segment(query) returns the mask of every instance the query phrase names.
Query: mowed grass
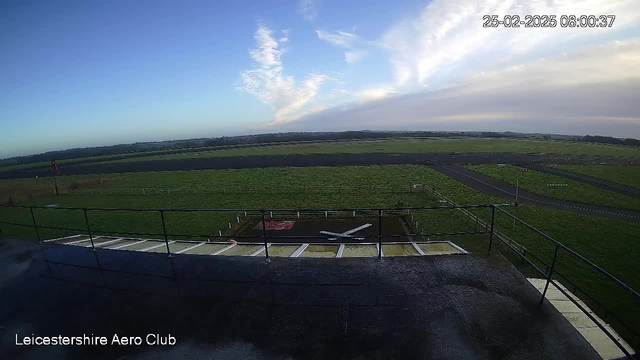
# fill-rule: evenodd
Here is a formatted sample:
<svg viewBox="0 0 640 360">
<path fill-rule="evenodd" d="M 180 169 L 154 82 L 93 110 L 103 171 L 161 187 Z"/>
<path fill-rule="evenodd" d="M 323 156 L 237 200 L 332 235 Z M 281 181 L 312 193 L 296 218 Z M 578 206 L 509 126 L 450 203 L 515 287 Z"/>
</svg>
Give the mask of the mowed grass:
<svg viewBox="0 0 640 360">
<path fill-rule="evenodd" d="M 67 207 L 133 208 L 138 209 L 163 208 L 171 209 L 354 208 L 433 206 L 440 204 L 429 192 L 408 190 L 410 184 L 423 184 L 434 187 L 443 194 L 461 204 L 479 204 L 500 203 L 504 201 L 485 195 L 427 167 L 419 166 L 372 166 L 366 167 L 288 168 L 163 172 L 116 174 L 108 182 L 95 184 L 95 189 L 150 188 L 208 188 L 213 189 L 238 184 L 253 185 L 253 191 L 238 193 L 183 193 L 155 195 L 96 195 L 76 195 L 48 196 L 26 202 L 31 205 L 57 204 Z M 640 224 L 631 223 L 531 206 L 506 209 L 583 255 L 636 289 L 640 289 L 640 279 L 636 276 L 640 269 L 639 242 Z M 559 271 L 620 317 L 625 317 L 636 329 L 640 329 L 640 315 L 637 311 L 637 302 L 592 270 L 565 253 L 561 253 L 557 267 Z M 237 216 L 242 218 L 242 213 L 169 213 L 165 214 L 168 234 L 215 235 L 219 231 L 229 235 L 237 230 Z M 92 231 L 112 231 L 162 234 L 159 212 L 106 212 L 88 211 Z M 430 233 L 480 230 L 476 224 L 462 215 L 459 210 L 417 210 L 406 216 L 414 230 Z M 554 251 L 553 244 L 496 210 L 496 228 L 527 248 L 529 252 L 549 265 Z M 38 223 L 47 226 L 60 226 L 86 229 L 83 211 L 76 210 L 35 209 L 34 214 Z M 450 240 L 472 252 L 485 253 L 488 245 L 488 234 L 468 236 L 434 236 L 430 240 Z M 32 220 L 29 209 L 0 209 L 1 220 L 29 224 Z M 24 227 L 0 225 L 5 235 L 35 239 L 34 230 Z M 69 235 L 75 232 L 40 229 L 42 238 Z M 317 188 L 342 185 L 340 192 L 321 192 Z M 486 220 L 491 218 L 490 209 L 476 209 L 476 213 Z M 494 249 L 509 255 L 509 251 L 495 241 Z M 63 182 L 74 181 L 75 176 L 59 178 Z M 380 187 L 374 191 L 369 189 L 372 184 Z M 234 224 L 229 232 L 228 223 Z"/>
<path fill-rule="evenodd" d="M 636 165 L 621 166 L 617 165 L 557 165 L 558 168 L 582 174 L 600 178 L 614 182 L 640 188 L 640 166 Z"/>
<path fill-rule="evenodd" d="M 519 167 L 508 165 L 502 166 L 491 164 L 485 164 L 481 165 L 466 165 L 467 168 L 478 172 L 514 186 L 514 192 L 518 178 L 520 188 L 534 193 L 561 199 L 591 204 L 607 206 L 624 209 L 640 210 L 640 199 L 610 191 L 594 186 L 560 176 L 548 174 L 532 170 L 525 172 L 521 172 Z M 567 184 L 567 186 L 550 186 L 547 184 Z"/>
<path fill-rule="evenodd" d="M 382 140 L 330 143 L 321 143 L 281 145 L 234 149 L 229 149 L 179 154 L 181 153 L 107 161 L 103 163 L 115 163 L 160 160 L 170 160 L 215 157 L 264 156 L 300 154 L 332 154 L 355 153 L 428 153 L 432 152 L 457 153 L 528 153 L 540 154 L 593 155 L 640 157 L 640 149 L 635 147 L 564 141 L 516 139 L 462 139 L 440 138 L 438 139 L 404 139 Z"/>
</svg>

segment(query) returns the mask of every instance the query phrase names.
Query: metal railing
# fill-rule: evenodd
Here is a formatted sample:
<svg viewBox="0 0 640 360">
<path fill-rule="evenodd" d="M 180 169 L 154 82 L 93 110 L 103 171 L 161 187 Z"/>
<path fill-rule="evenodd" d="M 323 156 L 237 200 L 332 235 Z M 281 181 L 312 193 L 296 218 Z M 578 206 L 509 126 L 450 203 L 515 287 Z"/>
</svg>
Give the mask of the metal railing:
<svg viewBox="0 0 640 360">
<path fill-rule="evenodd" d="M 588 259 L 531 225 L 503 209 L 507 204 L 475 205 L 458 205 L 439 194 L 441 199 L 446 199 L 448 206 L 426 207 L 378 208 L 307 209 L 139 209 L 40 207 L 32 206 L 0 206 L 0 208 L 16 208 L 29 209 L 31 224 L 0 221 L 1 224 L 34 228 L 38 241 L 42 241 L 40 229 L 82 232 L 88 232 L 91 247 L 95 252 L 94 234 L 105 234 L 145 236 L 160 236 L 164 241 L 168 256 L 172 256 L 169 238 L 230 238 L 230 235 L 216 234 L 174 234 L 167 231 L 165 213 L 241 213 L 248 217 L 255 217 L 263 225 L 260 234 L 251 236 L 234 234 L 233 239 L 260 239 L 264 249 L 265 258 L 269 260 L 269 243 L 303 244 L 308 240 L 326 240 L 328 236 L 290 236 L 269 234 L 266 226 L 267 216 L 291 216 L 298 217 L 306 215 L 317 217 L 321 216 L 328 217 L 329 213 L 356 214 L 369 218 L 378 218 L 377 235 L 362 236 L 362 241 L 349 239 L 349 244 L 366 243 L 377 244 L 377 257 L 381 259 L 383 239 L 407 238 L 413 241 L 393 243 L 412 243 L 419 237 L 488 234 L 488 255 L 492 251 L 494 236 L 547 280 L 538 305 L 543 305 L 549 284 L 553 285 L 595 323 L 629 359 L 635 358 L 602 323 L 553 279 L 554 275 L 566 279 L 569 284 L 574 284 L 555 269 L 559 252 L 567 253 L 601 274 L 608 280 L 633 296 L 636 301 L 640 300 L 640 294 L 620 280 Z M 434 211 L 454 209 L 460 211 L 476 221 L 484 224 L 480 231 L 426 233 L 414 231 L 406 234 L 398 234 L 382 233 L 382 221 L 385 216 L 403 216 L 412 211 Z M 146 232 L 103 231 L 92 228 L 88 213 L 101 212 L 141 212 L 158 214 L 158 220 L 162 227 L 162 233 Z M 496 230 L 495 225 L 496 210 L 523 225 L 554 245 L 554 253 L 551 263 L 547 264 L 524 247 Z M 86 228 L 73 228 L 39 225 L 33 209 L 82 211 Z M 482 220 L 470 211 L 474 209 L 491 209 L 491 220 Z M 640 337 L 632 328 L 616 317 L 618 322 L 626 327 L 632 335 L 630 340 L 631 344 Z M 532 262 L 530 258 L 545 266 L 544 270 Z M 589 295 L 582 291 L 593 302 L 605 309 Z M 342 242 L 331 242 L 337 245 Z"/>
<path fill-rule="evenodd" d="M 88 232 L 91 249 L 96 249 L 93 239 L 95 234 L 146 236 L 155 236 L 160 237 L 164 240 L 168 256 L 172 255 L 169 245 L 169 238 L 201 238 L 228 239 L 232 237 L 236 239 L 261 239 L 264 246 L 265 257 L 269 259 L 268 249 L 269 243 L 280 240 L 303 244 L 307 240 L 325 240 L 330 236 L 324 235 L 296 235 L 292 236 L 268 234 L 266 226 L 267 216 L 289 216 L 298 217 L 306 215 L 317 217 L 321 216 L 328 217 L 328 214 L 360 214 L 361 217 L 378 218 L 378 228 L 377 235 L 361 236 L 370 242 L 374 239 L 378 246 L 378 258 L 382 258 L 382 239 L 409 238 L 414 240 L 419 237 L 451 236 L 487 234 L 487 227 L 472 231 L 436 232 L 432 233 L 414 232 L 403 234 L 382 232 L 382 218 L 389 215 L 402 216 L 411 211 L 432 211 L 456 209 L 492 208 L 499 205 L 480 205 L 390 208 L 353 208 L 331 209 L 135 209 L 113 208 L 81 208 L 22 206 L 8 206 L 2 205 L 0 208 L 16 208 L 29 209 L 32 224 L 27 224 L 4 221 L 0 221 L 0 224 L 34 228 L 38 241 L 43 241 L 40 233 L 41 229 L 75 232 Z M 242 235 L 209 234 L 185 234 L 171 233 L 167 231 L 165 213 L 242 213 L 246 217 L 257 217 L 261 219 L 262 227 L 260 236 Z M 92 212 L 118 212 L 155 213 L 159 215 L 158 220 L 162 227 L 162 233 L 147 232 L 113 231 L 96 230 L 91 226 L 88 214 Z M 82 211 L 86 228 L 76 228 L 42 225 L 37 223 L 34 209 Z M 332 244 L 342 244 L 338 240 Z M 412 243 L 408 241 L 399 243 Z M 348 243 L 354 243 L 353 239 Z"/>
<path fill-rule="evenodd" d="M 571 281 L 564 276 L 560 275 L 555 269 L 560 251 L 568 254 L 582 262 L 631 295 L 640 304 L 640 294 L 623 282 L 602 268 L 575 251 L 538 229 L 508 212 L 498 207 L 493 207 L 492 216 L 492 225 L 495 220 L 495 209 L 508 216 L 548 241 L 554 246 L 554 251 L 551 264 L 548 265 L 543 261 L 529 253 L 523 253 L 518 251 L 507 243 L 505 243 L 513 252 L 530 265 L 540 274 L 546 279 L 545 285 L 538 306 L 542 306 L 550 283 L 565 296 L 604 332 L 625 355 L 629 359 L 635 359 L 634 355 L 630 353 L 622 343 L 592 314 L 573 296 L 553 279 L 553 275 L 557 275 L 568 282 L 573 285 Z M 630 341 L 635 349 L 636 343 L 639 337 L 636 331 L 614 315 L 608 312 L 611 316 L 615 317 L 618 323 L 625 327 L 627 331 L 631 333 Z M 526 256 L 529 255 L 545 266 L 545 270 L 540 269 Z M 582 291 L 593 302 L 601 308 L 605 310 L 605 307 L 598 303 L 593 297 Z"/>
</svg>

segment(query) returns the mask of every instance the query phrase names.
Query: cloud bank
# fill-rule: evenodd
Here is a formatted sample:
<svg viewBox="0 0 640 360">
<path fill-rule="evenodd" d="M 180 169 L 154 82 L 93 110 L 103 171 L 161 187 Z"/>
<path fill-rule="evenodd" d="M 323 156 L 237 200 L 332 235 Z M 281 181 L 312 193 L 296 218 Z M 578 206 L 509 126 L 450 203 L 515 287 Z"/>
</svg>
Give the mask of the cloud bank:
<svg viewBox="0 0 640 360">
<path fill-rule="evenodd" d="M 613 136 L 640 138 L 640 109 L 637 96 L 640 92 L 640 39 L 617 41 L 569 54 L 540 60 L 491 72 L 479 72 L 453 86 L 433 91 L 390 97 L 382 100 L 356 104 L 327 110 L 306 116 L 282 128 L 282 130 L 313 131 L 325 130 L 376 129 L 479 130 L 503 130 L 537 132 L 556 132 L 572 134 L 596 133 Z"/>
</svg>

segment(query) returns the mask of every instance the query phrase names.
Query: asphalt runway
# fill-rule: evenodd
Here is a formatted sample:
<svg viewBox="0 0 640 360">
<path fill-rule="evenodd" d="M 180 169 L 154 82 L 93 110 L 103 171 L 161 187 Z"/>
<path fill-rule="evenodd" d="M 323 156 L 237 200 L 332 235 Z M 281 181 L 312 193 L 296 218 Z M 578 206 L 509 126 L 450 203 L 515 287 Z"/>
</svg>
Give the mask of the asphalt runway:
<svg viewBox="0 0 640 360">
<path fill-rule="evenodd" d="M 432 163 L 447 164 L 475 164 L 494 163 L 517 164 L 541 164 L 545 163 L 568 164 L 578 164 L 606 162 L 612 164 L 633 164 L 635 160 L 624 157 L 611 157 L 576 155 L 522 154 L 496 153 L 362 153 L 358 154 L 330 154 L 221 157 L 113 163 L 77 164 L 59 164 L 62 175 L 77 175 L 161 171 L 258 168 L 281 167 L 338 166 L 399 165 L 423 165 Z M 47 167 L 32 169 L 22 169 L 0 172 L 0 179 L 7 179 L 52 176 L 51 168 Z"/>
<path fill-rule="evenodd" d="M 532 193 L 527 190 L 519 189 L 518 204 L 527 204 L 569 211 L 584 214 L 605 217 L 618 220 L 636 222 L 640 222 L 640 212 L 631 210 L 613 208 L 597 205 L 575 202 L 553 198 Z M 509 200 L 515 202 L 515 186 L 503 183 L 493 178 L 465 168 L 457 165 L 433 165 L 432 168 L 464 184 L 484 193 Z"/>
<path fill-rule="evenodd" d="M 556 168 L 552 168 L 538 165 L 528 165 L 520 165 L 524 167 L 541 172 L 553 175 L 561 176 L 569 179 L 585 183 L 611 191 L 636 198 L 640 198 L 640 189 L 630 186 L 609 181 L 603 179 Z"/>
</svg>

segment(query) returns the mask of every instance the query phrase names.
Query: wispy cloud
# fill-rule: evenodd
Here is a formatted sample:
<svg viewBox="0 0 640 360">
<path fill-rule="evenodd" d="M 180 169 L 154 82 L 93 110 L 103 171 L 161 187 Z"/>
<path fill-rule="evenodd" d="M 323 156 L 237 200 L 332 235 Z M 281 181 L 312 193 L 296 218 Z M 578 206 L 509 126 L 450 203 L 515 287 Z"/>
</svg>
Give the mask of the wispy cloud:
<svg viewBox="0 0 640 360">
<path fill-rule="evenodd" d="M 363 50 L 358 50 L 354 51 L 348 51 L 344 52 L 345 60 L 348 64 L 353 64 L 357 62 L 363 58 L 367 55 L 367 52 Z"/>
<path fill-rule="evenodd" d="M 326 110 L 303 118 L 284 129 L 289 130 L 389 129 L 458 130 L 503 130 L 576 134 L 598 133 L 605 135 L 640 138 L 640 109 L 637 105 L 637 95 L 640 91 L 640 38 L 624 41 L 615 41 L 574 52 L 489 72 L 476 73 L 453 86 L 437 90 L 385 98 L 385 91 L 394 92 L 391 88 L 369 89 L 358 94 L 363 98 L 379 98 L 380 100 Z"/>
<path fill-rule="evenodd" d="M 368 46 L 370 42 L 365 41 L 355 34 L 353 33 L 342 31 L 336 31 L 332 32 L 321 30 L 316 30 L 316 33 L 319 39 L 335 46 L 347 49 L 344 53 L 345 61 L 349 64 L 353 64 L 364 58 L 368 54 L 367 50 L 362 49 L 363 47 Z"/>
<path fill-rule="evenodd" d="M 351 48 L 357 43 L 362 40 L 356 35 L 352 33 L 341 31 L 336 31 L 332 32 L 321 30 L 316 30 L 317 35 L 320 40 L 324 41 L 336 46 L 347 48 Z"/>
<path fill-rule="evenodd" d="M 533 1 L 496 1 L 490 0 L 470 2 L 465 0 L 434 0 L 418 16 L 410 17 L 393 26 L 381 36 L 380 43 L 390 54 L 395 86 L 426 83 L 435 75 L 454 70 L 459 66 L 465 65 L 465 69 L 476 67 L 489 66 L 497 61 L 506 62 L 515 56 L 539 49 L 541 44 L 551 51 L 579 38 L 616 31 L 626 26 L 640 21 L 640 14 L 637 10 L 637 0 Z M 619 14 L 612 29 L 563 28 L 559 26 L 552 28 L 482 28 L 482 14 L 517 14 L 524 17 L 525 14 L 539 14 L 556 15 L 559 22 L 561 15 L 572 14 Z M 472 58 L 473 64 L 467 62 Z"/>
<path fill-rule="evenodd" d="M 272 107 L 274 116 L 270 124 L 278 124 L 294 120 L 305 113 L 304 107 L 309 104 L 317 96 L 320 86 L 326 81 L 332 78 L 327 74 L 309 73 L 306 77 L 301 86 L 296 86 L 294 77 L 284 75 L 283 66 L 281 58 L 284 50 L 280 45 L 288 40 L 288 31 L 279 41 L 274 38 L 272 30 L 260 23 L 254 37 L 257 47 L 248 51 L 255 64 L 255 68 L 241 72 L 242 85 L 240 90 L 255 96 L 262 102 Z"/>
<path fill-rule="evenodd" d="M 298 12 L 305 20 L 309 21 L 313 21 L 317 17 L 318 13 L 316 5 L 314 1 L 315 0 L 301 0 L 298 5 Z"/>
</svg>

